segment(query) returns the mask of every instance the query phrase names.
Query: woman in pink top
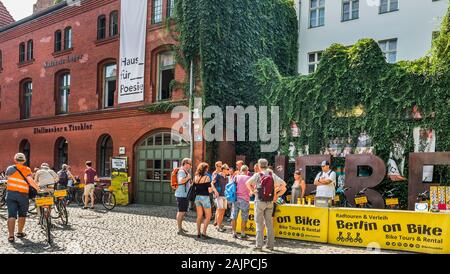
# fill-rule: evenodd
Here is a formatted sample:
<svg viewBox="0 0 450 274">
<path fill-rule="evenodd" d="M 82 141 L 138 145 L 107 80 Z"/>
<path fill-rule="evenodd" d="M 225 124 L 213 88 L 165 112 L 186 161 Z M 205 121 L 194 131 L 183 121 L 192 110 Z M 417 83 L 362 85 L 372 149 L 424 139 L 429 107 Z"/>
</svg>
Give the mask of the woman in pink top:
<svg viewBox="0 0 450 274">
<path fill-rule="evenodd" d="M 246 223 L 248 219 L 249 213 L 249 206 L 250 194 L 249 190 L 246 185 L 246 183 L 251 177 L 247 175 L 248 173 L 248 168 L 246 165 L 242 165 L 240 174 L 235 176 L 235 180 L 237 188 L 236 192 L 237 200 L 233 203 L 231 217 L 232 221 L 231 221 L 233 233 L 233 237 L 243 239 L 247 238 L 245 231 Z M 241 213 L 241 220 L 242 218 L 241 227 L 241 233 L 240 238 L 236 232 L 236 221 L 239 215 L 239 210 Z"/>
</svg>

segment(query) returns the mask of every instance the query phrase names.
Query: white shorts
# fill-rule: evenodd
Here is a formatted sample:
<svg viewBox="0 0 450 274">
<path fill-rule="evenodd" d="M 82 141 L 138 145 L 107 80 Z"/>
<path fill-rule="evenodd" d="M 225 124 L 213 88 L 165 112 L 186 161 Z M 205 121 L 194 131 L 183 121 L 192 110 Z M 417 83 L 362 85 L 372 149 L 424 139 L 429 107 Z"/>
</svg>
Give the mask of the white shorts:
<svg viewBox="0 0 450 274">
<path fill-rule="evenodd" d="M 225 197 L 221 196 L 221 197 L 216 198 L 216 205 L 217 209 L 227 209 L 227 201 Z"/>
<path fill-rule="evenodd" d="M 86 184 L 84 187 L 84 195 L 89 195 L 93 193 L 95 189 L 95 185 L 93 184 Z"/>
</svg>

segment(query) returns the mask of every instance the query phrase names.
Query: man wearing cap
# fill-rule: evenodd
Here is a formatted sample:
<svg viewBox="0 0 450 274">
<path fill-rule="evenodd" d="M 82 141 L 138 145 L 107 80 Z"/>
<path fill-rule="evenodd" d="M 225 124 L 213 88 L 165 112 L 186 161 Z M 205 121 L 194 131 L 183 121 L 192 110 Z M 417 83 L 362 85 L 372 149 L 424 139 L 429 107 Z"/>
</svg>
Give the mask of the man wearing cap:
<svg viewBox="0 0 450 274">
<path fill-rule="evenodd" d="M 8 218 L 7 222 L 8 230 L 8 242 L 12 243 L 16 240 L 14 234 L 16 221 L 18 218 L 18 232 L 16 236 L 21 239 L 27 235 L 23 232 L 29 205 L 29 199 L 28 195 L 30 186 L 38 190 L 40 189 L 33 179 L 31 169 L 25 166 L 26 158 L 23 153 L 17 153 L 14 157 L 15 164 L 8 167 L 5 173 L 7 177 L 7 192 L 6 201 L 8 212 Z"/>
<path fill-rule="evenodd" d="M 57 182 L 58 178 L 57 174 L 51 169 L 50 170 L 49 164 L 45 163 L 42 163 L 40 169 L 36 172 L 35 176 L 35 180 L 41 189 L 44 188 L 44 189 L 54 185 Z"/>
<path fill-rule="evenodd" d="M 330 165 L 328 161 L 323 161 L 321 164 L 322 172 L 318 173 L 313 184 L 317 186 L 316 193 L 316 197 L 323 197 L 332 199 L 335 197 L 336 179 L 336 173 L 330 169 Z"/>
</svg>

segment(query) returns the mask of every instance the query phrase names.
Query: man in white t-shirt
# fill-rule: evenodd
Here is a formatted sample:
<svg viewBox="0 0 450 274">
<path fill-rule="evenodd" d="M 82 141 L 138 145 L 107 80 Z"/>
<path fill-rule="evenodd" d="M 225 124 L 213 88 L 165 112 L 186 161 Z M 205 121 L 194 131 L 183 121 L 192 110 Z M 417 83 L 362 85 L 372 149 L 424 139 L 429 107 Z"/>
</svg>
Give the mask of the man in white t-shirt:
<svg viewBox="0 0 450 274">
<path fill-rule="evenodd" d="M 335 197 L 336 179 L 336 173 L 330 169 L 330 165 L 328 161 L 324 161 L 321 163 L 322 171 L 323 172 L 318 173 L 313 184 L 317 186 L 316 193 L 316 197 L 322 197 L 329 198 L 333 199 Z"/>
</svg>

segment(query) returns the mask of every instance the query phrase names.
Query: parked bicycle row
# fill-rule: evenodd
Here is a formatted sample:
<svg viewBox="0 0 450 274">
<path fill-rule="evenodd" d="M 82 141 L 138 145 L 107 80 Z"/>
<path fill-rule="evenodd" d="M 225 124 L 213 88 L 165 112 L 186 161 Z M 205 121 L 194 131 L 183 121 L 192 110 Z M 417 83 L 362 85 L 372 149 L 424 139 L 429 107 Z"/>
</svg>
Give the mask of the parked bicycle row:
<svg viewBox="0 0 450 274">
<path fill-rule="evenodd" d="M 112 210 L 116 205 L 116 200 L 111 188 L 108 184 L 100 183 L 98 176 L 90 161 L 86 161 L 86 169 L 84 173 L 84 179 L 82 184 L 80 178 L 73 175 L 70 170 L 70 166 L 64 164 L 58 172 L 53 171 L 46 162 L 32 172 L 30 168 L 24 165 L 27 160 L 24 154 L 18 152 L 14 157 L 14 164 L 7 168 L 5 172 L 0 173 L 0 209 L 6 206 L 8 217 L 7 223 L 8 227 L 8 242 L 14 243 L 16 238 L 23 238 L 28 235 L 24 232 L 26 218 L 33 214 L 38 216 L 39 224 L 45 233 L 48 243 L 52 244 L 52 220 L 60 220 L 63 226 L 69 225 L 69 214 L 66 206 L 72 203 L 83 207 L 83 209 L 94 209 L 95 203 L 101 203 L 105 209 Z M 18 222 L 17 233 L 14 233 L 16 229 L 16 221 Z"/>
</svg>

